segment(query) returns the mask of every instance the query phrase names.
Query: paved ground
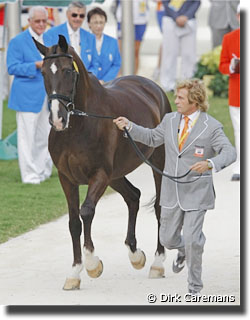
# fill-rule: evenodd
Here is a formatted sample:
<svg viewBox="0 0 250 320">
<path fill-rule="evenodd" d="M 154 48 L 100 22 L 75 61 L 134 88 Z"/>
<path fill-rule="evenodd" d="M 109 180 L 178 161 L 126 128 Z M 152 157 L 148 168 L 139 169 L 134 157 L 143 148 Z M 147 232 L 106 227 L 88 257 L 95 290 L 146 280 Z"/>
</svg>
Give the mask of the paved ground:
<svg viewBox="0 0 250 320">
<path fill-rule="evenodd" d="M 145 164 L 129 176 L 130 181 L 142 190 L 141 206 L 138 217 L 137 228 L 137 234 L 138 246 L 143 249 L 147 257 L 147 261 L 144 269 L 137 271 L 131 267 L 124 242 L 127 225 L 127 209 L 121 197 L 116 193 L 104 198 L 99 202 L 93 226 L 93 237 L 96 249 L 96 254 L 102 259 L 104 266 L 104 271 L 101 277 L 97 279 L 90 279 L 84 270 L 81 275 L 81 290 L 72 292 L 66 292 L 62 290 L 65 278 L 72 262 L 72 248 L 70 236 L 68 230 L 68 219 L 67 215 L 54 222 L 44 225 L 33 231 L 11 240 L 4 244 L 0 245 L 0 305 L 143 305 L 152 306 L 192 305 L 183 298 L 186 291 L 187 270 L 185 269 L 178 275 L 172 273 L 171 268 L 172 261 L 176 253 L 175 251 L 167 251 L 167 258 L 165 262 L 165 278 L 158 280 L 148 279 L 148 272 L 153 259 L 156 243 L 156 220 L 151 210 L 144 206 L 154 195 L 153 179 L 151 171 Z M 217 195 L 216 209 L 207 213 L 205 221 L 204 231 L 207 238 L 203 261 L 203 267 L 204 295 L 234 295 L 235 302 L 225 305 L 239 305 L 240 301 L 240 197 L 240 187 L 239 183 L 230 182 L 231 168 L 227 168 L 223 171 L 214 175 L 215 187 Z M 145 41 L 141 61 L 140 74 L 150 78 L 157 63 L 157 54 L 151 52 Z M 161 296 L 181 294 L 182 303 L 160 302 Z M 146 296 L 151 293 L 156 294 L 157 300 L 156 304 L 149 304 Z"/>
<path fill-rule="evenodd" d="M 65 278 L 72 262 L 71 240 L 68 230 L 68 219 L 67 214 L 56 221 L 42 226 L 35 230 L 0 245 L 0 304 L 6 305 L 149 305 L 146 296 L 150 293 L 156 294 L 158 305 L 191 304 L 184 301 L 183 296 L 186 292 L 186 286 L 187 270 L 185 269 L 178 275 L 172 273 L 171 266 L 175 251 L 167 251 L 167 258 L 165 262 L 166 275 L 164 279 L 156 280 L 148 279 L 148 272 L 153 259 L 156 243 L 156 220 L 153 213 L 143 205 L 147 203 L 154 194 L 153 180 L 150 167 L 143 165 L 129 176 L 130 180 L 143 191 L 137 226 L 137 234 L 138 246 L 143 249 L 147 257 L 146 265 L 140 272 L 131 267 L 124 244 L 127 224 L 127 209 L 121 197 L 117 193 L 104 197 L 98 204 L 93 226 L 93 237 L 96 249 L 96 254 L 102 259 L 104 266 L 104 271 L 101 277 L 97 279 L 90 279 L 84 270 L 81 275 L 82 282 L 80 291 L 66 292 L 62 290 Z M 214 175 L 217 195 L 216 209 L 207 213 L 204 230 L 207 238 L 203 262 L 204 295 L 232 295 L 236 298 L 232 305 L 239 305 L 240 301 L 239 290 L 240 268 L 239 229 L 240 224 L 239 205 L 239 182 L 230 182 L 231 168 L 226 169 Z M 178 294 L 182 295 L 182 303 L 161 302 L 161 294 L 172 295 Z"/>
</svg>

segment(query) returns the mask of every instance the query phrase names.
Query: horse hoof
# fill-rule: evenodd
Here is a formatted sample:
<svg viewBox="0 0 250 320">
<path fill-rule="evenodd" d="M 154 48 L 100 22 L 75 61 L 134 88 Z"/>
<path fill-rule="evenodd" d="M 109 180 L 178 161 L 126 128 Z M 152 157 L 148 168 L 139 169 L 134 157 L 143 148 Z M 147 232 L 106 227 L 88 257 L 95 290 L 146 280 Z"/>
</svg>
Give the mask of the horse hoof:
<svg viewBox="0 0 250 320">
<path fill-rule="evenodd" d="M 139 260 L 136 261 L 132 261 L 131 259 L 131 263 L 134 268 L 138 270 L 142 269 L 144 266 L 146 261 L 146 257 L 143 251 L 140 250 L 140 255 Z"/>
<path fill-rule="evenodd" d="M 71 278 L 67 278 L 64 285 L 63 290 L 76 290 L 80 289 L 80 284 L 81 280 L 79 279 Z"/>
<path fill-rule="evenodd" d="M 103 264 L 101 260 L 99 260 L 99 262 L 96 268 L 92 270 L 90 270 L 86 269 L 89 276 L 93 278 L 97 278 L 102 274 L 103 270 Z"/>
<path fill-rule="evenodd" d="M 149 274 L 149 278 L 154 279 L 163 278 L 165 277 L 164 272 L 164 268 L 161 267 L 151 266 Z"/>
</svg>

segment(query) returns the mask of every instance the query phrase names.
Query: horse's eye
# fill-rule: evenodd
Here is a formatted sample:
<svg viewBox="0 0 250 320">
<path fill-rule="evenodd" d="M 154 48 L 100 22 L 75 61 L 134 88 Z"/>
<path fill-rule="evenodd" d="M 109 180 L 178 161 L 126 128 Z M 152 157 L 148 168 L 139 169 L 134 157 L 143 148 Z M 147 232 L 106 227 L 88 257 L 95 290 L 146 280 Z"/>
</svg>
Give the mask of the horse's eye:
<svg viewBox="0 0 250 320">
<path fill-rule="evenodd" d="M 67 74 L 69 74 L 73 71 L 70 69 L 65 69 L 64 72 Z"/>
</svg>

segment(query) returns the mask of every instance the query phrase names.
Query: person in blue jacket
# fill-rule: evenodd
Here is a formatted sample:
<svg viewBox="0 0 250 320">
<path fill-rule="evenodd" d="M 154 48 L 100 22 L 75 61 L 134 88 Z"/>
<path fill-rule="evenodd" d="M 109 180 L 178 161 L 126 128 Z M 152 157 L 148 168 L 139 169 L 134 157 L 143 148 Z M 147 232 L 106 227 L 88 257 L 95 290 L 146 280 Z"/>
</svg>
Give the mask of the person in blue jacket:
<svg viewBox="0 0 250 320">
<path fill-rule="evenodd" d="M 96 37 L 96 47 L 99 59 L 99 65 L 97 77 L 101 82 L 106 82 L 112 80 L 117 76 L 121 66 L 121 58 L 117 40 L 114 38 L 103 33 L 104 28 L 107 21 L 107 16 L 105 12 L 101 8 L 97 7 L 89 11 L 87 17 L 88 24 L 90 29 Z"/>
<path fill-rule="evenodd" d="M 48 150 L 48 138 L 50 127 L 48 119 L 49 114 L 43 78 L 40 70 L 43 64 L 42 57 L 36 47 L 32 37 L 44 44 L 47 44 L 44 40 L 43 35 L 47 25 L 47 10 L 42 6 L 32 7 L 29 11 L 29 28 L 19 34 L 9 42 L 7 53 L 7 67 L 9 75 L 14 75 L 14 78 L 9 96 L 8 107 L 16 111 L 18 155 L 19 164 L 22 182 L 25 183 L 38 184 L 51 176 L 52 162 Z"/>
<path fill-rule="evenodd" d="M 98 57 L 96 49 L 96 43 L 95 36 L 89 32 L 81 28 L 83 22 L 86 14 L 86 7 L 83 3 L 75 1 L 69 4 L 66 14 L 67 18 L 67 22 L 55 27 L 50 28 L 45 35 L 47 39 L 50 46 L 54 45 L 58 43 L 59 35 L 64 35 L 67 41 L 75 50 L 81 58 L 87 70 L 97 76 L 98 68 Z"/>
</svg>

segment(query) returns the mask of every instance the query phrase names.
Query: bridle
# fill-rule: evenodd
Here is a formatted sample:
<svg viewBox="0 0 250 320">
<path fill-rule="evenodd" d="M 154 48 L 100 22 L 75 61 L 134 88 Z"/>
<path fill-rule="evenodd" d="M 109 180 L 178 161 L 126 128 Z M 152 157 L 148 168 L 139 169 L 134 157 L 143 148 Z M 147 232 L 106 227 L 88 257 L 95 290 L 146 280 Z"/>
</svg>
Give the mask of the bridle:
<svg viewBox="0 0 250 320">
<path fill-rule="evenodd" d="M 62 57 L 64 57 L 72 59 L 73 63 L 72 63 L 74 67 L 72 71 L 73 73 L 73 82 L 72 91 L 70 95 L 68 96 L 61 94 L 55 93 L 57 94 L 52 94 L 48 95 L 48 98 L 49 110 L 52 100 L 59 100 L 61 103 L 65 108 L 67 112 L 70 112 L 75 109 L 74 99 L 76 90 L 76 86 L 79 75 L 78 67 L 77 66 L 73 59 L 72 55 L 66 53 L 62 53 L 58 54 L 54 53 L 44 58 L 43 60 L 52 59 Z M 56 51 L 56 47 L 54 50 Z"/>
<path fill-rule="evenodd" d="M 89 117 L 103 119 L 109 119 L 113 120 L 117 117 L 98 115 L 89 113 L 79 110 L 75 109 L 74 99 L 76 90 L 76 86 L 79 75 L 79 71 L 77 66 L 74 60 L 72 55 L 64 53 L 56 54 L 56 47 L 54 53 L 49 56 L 45 57 L 44 60 L 62 57 L 66 57 L 72 59 L 73 64 L 74 68 L 73 70 L 74 78 L 72 91 L 70 97 L 62 94 L 54 94 L 48 95 L 49 105 L 50 105 L 52 100 L 58 100 L 62 103 L 66 110 L 70 115 Z M 172 176 L 167 174 L 156 167 L 147 159 L 137 146 L 126 128 L 124 128 L 125 133 L 133 147 L 136 153 L 141 160 L 147 164 L 155 171 L 159 174 L 177 183 L 184 184 L 192 183 L 198 180 L 203 174 L 198 175 L 195 180 L 189 181 L 178 181 L 187 176 L 191 171 L 191 169 L 184 174 L 180 176 Z M 72 106 L 72 108 L 69 107 Z"/>
</svg>

